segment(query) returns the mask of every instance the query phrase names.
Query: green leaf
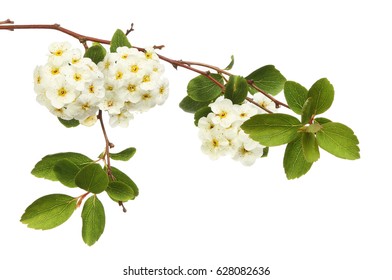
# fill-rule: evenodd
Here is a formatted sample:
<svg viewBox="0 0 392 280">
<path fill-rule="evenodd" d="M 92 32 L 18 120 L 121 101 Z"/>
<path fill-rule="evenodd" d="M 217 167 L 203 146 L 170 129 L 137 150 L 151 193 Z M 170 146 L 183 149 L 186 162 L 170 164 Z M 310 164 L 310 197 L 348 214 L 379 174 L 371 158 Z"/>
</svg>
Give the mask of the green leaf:
<svg viewBox="0 0 392 280">
<path fill-rule="evenodd" d="M 125 46 L 131 48 L 131 45 L 128 39 L 123 31 L 119 29 L 117 29 L 112 38 L 110 45 L 110 52 L 114 53 L 115 52 L 116 52 L 118 47 L 122 47 Z"/>
<path fill-rule="evenodd" d="M 323 78 L 315 82 L 309 90 L 308 97 L 312 97 L 312 105 L 311 110 L 312 114 L 317 115 L 323 113 L 329 109 L 333 102 L 334 98 L 334 89 L 331 83 L 325 78 Z"/>
<path fill-rule="evenodd" d="M 104 231 L 105 225 L 105 213 L 104 208 L 101 202 L 95 194 L 87 199 L 84 205 L 81 216 L 82 218 L 82 236 L 83 240 L 86 244 L 90 246 L 94 244 L 100 237 Z"/>
<path fill-rule="evenodd" d="M 117 202 L 122 201 L 120 202 L 125 202 L 129 200 L 133 200 L 135 198 L 135 194 L 132 188 L 128 185 L 122 182 L 118 181 L 112 181 L 114 182 L 110 182 L 106 191 L 110 198 Z"/>
<path fill-rule="evenodd" d="M 283 90 L 286 79 L 273 65 L 266 65 L 256 70 L 250 74 L 245 78 L 248 80 L 252 80 L 257 87 L 270 94 L 275 95 Z M 257 91 L 253 91 L 253 93 L 255 92 Z"/>
<path fill-rule="evenodd" d="M 118 153 L 110 153 L 110 157 L 114 160 L 128 161 L 129 160 L 133 157 L 136 152 L 136 149 L 134 147 L 130 147 Z"/>
<path fill-rule="evenodd" d="M 211 101 L 221 95 L 222 91 L 221 87 L 205 76 L 200 75 L 189 81 L 187 88 L 187 92 L 189 97 L 196 101 L 203 102 Z M 211 74 L 209 75 L 223 85 L 223 78 L 218 74 Z"/>
<path fill-rule="evenodd" d="M 27 207 L 24 213 L 21 218 L 21 222 L 25 224 L 30 228 L 37 229 L 46 230 L 54 228 L 62 224 L 69 219 L 70 216 L 72 215 L 76 208 L 77 203 L 77 199 L 67 195 L 61 194 L 51 194 L 42 197 L 34 201 L 31 205 Z"/>
<path fill-rule="evenodd" d="M 325 124 L 326 123 L 330 122 L 332 121 L 326 118 L 320 117 L 319 118 L 315 118 L 314 120 L 321 125 Z"/>
<path fill-rule="evenodd" d="M 75 178 L 77 174 L 80 170 L 81 168 L 69 160 L 67 159 L 63 159 L 58 161 L 57 161 L 53 168 L 53 170 L 59 182 L 68 187 L 73 188 L 77 187 L 75 183 Z"/>
<path fill-rule="evenodd" d="M 212 112 L 211 108 L 209 106 L 205 106 L 207 107 L 204 107 L 196 111 L 194 115 L 194 123 L 197 127 L 198 125 L 198 121 L 199 123 L 200 118 L 205 117 L 210 113 Z"/>
<path fill-rule="evenodd" d="M 77 126 L 81 123 L 77 120 L 73 119 L 69 120 L 65 120 L 61 118 L 58 118 L 58 119 L 62 125 L 68 128 L 78 127 Z"/>
<path fill-rule="evenodd" d="M 301 120 L 302 124 L 306 124 L 310 122 L 310 121 L 313 116 L 313 112 L 312 97 L 309 97 L 306 101 L 303 107 L 302 112 Z"/>
<path fill-rule="evenodd" d="M 54 181 L 58 180 L 56 175 L 53 169 L 55 164 L 60 160 L 66 159 L 70 161 L 76 165 L 80 167 L 93 162 L 91 159 L 84 155 L 79 153 L 69 152 L 59 153 L 46 156 L 39 161 L 35 166 L 31 172 L 34 176 Z"/>
<path fill-rule="evenodd" d="M 283 162 L 283 164 L 287 179 L 293 179 L 298 178 L 305 174 L 311 169 L 312 163 L 305 160 L 301 138 L 302 137 L 298 137 L 297 139 L 289 143 L 286 147 Z"/>
<path fill-rule="evenodd" d="M 247 96 L 248 92 L 248 84 L 246 79 L 240 76 L 237 76 L 231 75 L 228 82 L 226 86 L 224 97 L 231 100 L 234 104 L 240 104 L 244 101 Z"/>
<path fill-rule="evenodd" d="M 138 196 L 139 192 L 137 185 L 136 185 L 130 177 L 115 167 L 113 166 L 111 166 L 112 175 L 115 177 L 115 181 L 118 181 L 124 183 L 132 188 L 133 191 L 135 196 Z"/>
<path fill-rule="evenodd" d="M 193 99 L 188 96 L 187 96 L 180 102 L 179 107 L 184 111 L 190 113 L 194 113 L 198 110 L 204 107 L 209 106 L 207 105 L 211 102 L 209 101 L 205 102 L 201 102 L 193 100 Z"/>
<path fill-rule="evenodd" d="M 318 145 L 323 149 L 337 157 L 345 159 L 354 160 L 360 158 L 360 150 L 358 146 L 359 142 L 358 139 L 352 130 L 344 124 L 332 122 L 327 123 L 323 124 L 323 128 L 316 134 Z"/>
<path fill-rule="evenodd" d="M 312 163 L 312 162 L 316 162 L 320 157 L 320 155 L 318 145 L 314 133 L 303 133 L 302 136 L 302 147 L 304 155 L 306 161 Z"/>
<path fill-rule="evenodd" d="M 75 183 L 78 187 L 83 189 L 89 192 L 96 194 L 100 193 L 106 189 L 109 183 L 109 179 L 107 174 L 102 168 L 99 164 L 93 163 L 82 168 L 78 173 L 75 178 Z"/>
<path fill-rule="evenodd" d="M 308 90 L 304 87 L 298 83 L 291 81 L 287 81 L 284 86 L 284 92 L 285 98 L 291 110 L 300 115 L 302 114 L 302 110 L 305 103 L 307 99 L 308 94 Z"/>
<path fill-rule="evenodd" d="M 234 57 L 235 56 L 231 55 L 231 60 L 229 64 L 224 70 L 231 70 L 234 64 Z"/>
<path fill-rule="evenodd" d="M 297 137 L 299 128 L 302 126 L 298 119 L 290 115 L 278 113 L 272 114 L 263 114 L 255 115 L 245 122 L 243 124 L 241 127 L 244 131 L 246 133 L 254 140 L 265 146 L 276 146 L 291 142 Z"/>
<path fill-rule="evenodd" d="M 95 43 L 95 44 L 86 50 L 84 57 L 90 58 L 95 64 L 97 64 L 102 61 L 103 61 L 106 55 L 106 50 L 101 44 L 97 43 Z"/>
<path fill-rule="evenodd" d="M 269 147 L 264 147 L 263 149 L 263 153 L 261 157 L 262 158 L 267 157 L 269 152 Z"/>
</svg>

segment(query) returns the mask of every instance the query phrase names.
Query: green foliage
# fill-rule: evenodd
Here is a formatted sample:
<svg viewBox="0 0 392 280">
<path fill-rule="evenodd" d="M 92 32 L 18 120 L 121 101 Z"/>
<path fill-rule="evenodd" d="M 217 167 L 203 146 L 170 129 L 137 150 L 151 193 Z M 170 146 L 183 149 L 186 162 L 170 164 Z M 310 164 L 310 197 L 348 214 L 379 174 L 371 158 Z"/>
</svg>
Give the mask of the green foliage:
<svg viewBox="0 0 392 280">
<path fill-rule="evenodd" d="M 115 178 L 115 181 L 118 181 L 123 183 L 129 186 L 133 190 L 135 197 L 138 196 L 139 192 L 137 185 L 136 185 L 130 177 L 115 167 L 113 166 L 111 166 L 111 170 L 112 174 Z"/>
<path fill-rule="evenodd" d="M 136 153 L 136 149 L 134 147 L 130 147 L 118 153 L 110 153 L 110 157 L 114 160 L 127 161 L 131 159 L 134 155 Z"/>
<path fill-rule="evenodd" d="M 95 43 L 95 44 L 87 49 L 84 55 L 84 57 L 90 58 L 95 64 L 97 64 L 102 61 L 103 61 L 106 55 L 106 50 L 101 44 L 97 43 Z"/>
<path fill-rule="evenodd" d="M 59 182 L 68 187 L 73 188 L 78 187 L 75 183 L 75 178 L 81 168 L 68 159 L 64 159 L 57 161 L 53 168 L 53 170 Z"/>
<path fill-rule="evenodd" d="M 83 189 L 89 192 L 96 194 L 100 193 L 106 189 L 109 183 L 109 179 L 107 174 L 102 168 L 99 164 L 93 163 L 82 168 L 78 173 L 75 178 L 75 183 L 78 187 Z"/>
<path fill-rule="evenodd" d="M 209 106 L 207 105 L 211 102 L 209 101 L 205 102 L 201 102 L 193 100 L 191 97 L 187 96 L 183 98 L 179 105 L 180 108 L 184 111 L 188 113 L 194 113 L 198 110 L 204 107 Z"/>
<path fill-rule="evenodd" d="M 302 124 L 305 124 L 309 123 L 313 116 L 312 106 L 312 97 L 309 97 L 304 104 L 302 109 L 302 113 L 301 120 Z"/>
<path fill-rule="evenodd" d="M 34 201 L 31 205 L 27 207 L 24 213 L 21 218 L 21 222 L 25 224 L 30 228 L 37 229 L 46 230 L 54 228 L 62 224 L 69 219 L 72 214 L 76 208 L 77 200 L 70 196 L 62 194 L 51 194 L 42 197 Z"/>
<path fill-rule="evenodd" d="M 194 124 L 197 126 L 200 119 L 200 118 L 205 117 L 210 113 L 212 112 L 211 108 L 209 106 L 205 106 L 207 107 L 204 107 L 196 111 L 194 115 Z"/>
<path fill-rule="evenodd" d="M 234 65 L 235 59 L 234 61 L 234 57 L 235 56 L 231 55 L 231 60 L 229 64 L 229 65 L 226 66 L 224 70 L 231 70 Z"/>
<path fill-rule="evenodd" d="M 67 128 L 71 128 L 76 127 L 81 123 L 77 120 L 73 119 L 69 120 L 65 120 L 61 118 L 58 118 L 58 119 L 62 125 L 66 127 Z"/>
<path fill-rule="evenodd" d="M 134 191 L 131 186 L 128 185 L 120 181 L 112 181 L 114 182 L 110 182 L 106 190 L 106 191 L 110 198 L 117 202 L 122 201 L 120 202 L 125 202 L 129 200 L 133 200 L 135 198 L 135 194 Z"/>
<path fill-rule="evenodd" d="M 302 143 L 303 153 L 306 161 L 311 163 L 316 161 L 320 158 L 320 154 L 318 146 L 315 135 L 314 133 L 303 133 L 301 139 L 302 137 Z"/>
<path fill-rule="evenodd" d="M 294 141 L 290 142 L 286 147 L 283 162 L 283 164 L 287 179 L 293 179 L 298 178 L 305 174 L 309 171 L 313 164 L 305 159 L 303 148 L 301 137 L 297 137 Z"/>
<path fill-rule="evenodd" d="M 82 218 L 82 236 L 83 240 L 86 244 L 90 246 L 94 244 L 100 237 L 104 231 L 105 225 L 105 213 L 104 208 L 101 202 L 95 194 L 87 199 L 84 205 L 81 216 Z"/>
<path fill-rule="evenodd" d="M 328 119 L 323 117 L 317 117 L 319 118 L 315 118 L 314 121 L 319 124 L 322 125 L 326 123 L 330 122 L 332 121 Z"/>
<path fill-rule="evenodd" d="M 123 31 L 119 29 L 117 29 L 113 36 L 111 40 L 110 47 L 110 52 L 115 53 L 118 47 L 122 47 L 125 46 L 130 48 L 131 46 L 131 44 Z"/>
<path fill-rule="evenodd" d="M 43 178 L 54 181 L 58 181 L 56 174 L 53 169 L 56 163 L 61 160 L 66 159 L 70 161 L 76 165 L 80 167 L 93 162 L 91 159 L 84 155 L 79 153 L 69 152 L 63 153 L 58 153 L 46 156 L 39 161 L 35 166 L 31 172 L 33 175 L 39 178 Z"/>
<path fill-rule="evenodd" d="M 248 92 L 248 84 L 246 79 L 240 76 L 236 76 L 232 75 L 232 77 L 231 75 L 228 82 L 227 82 L 225 91 L 224 96 L 226 99 L 230 99 L 233 103 L 234 104 L 240 104 L 244 101 L 247 96 Z"/>
<path fill-rule="evenodd" d="M 191 80 L 188 84 L 187 88 L 187 92 L 189 97 L 196 101 L 203 102 L 211 101 L 221 95 L 222 91 L 221 87 L 205 76 L 199 75 Z M 218 74 L 210 74 L 210 76 L 217 81 L 222 84 L 223 80 L 222 76 Z"/>
<path fill-rule="evenodd" d="M 250 74 L 246 78 L 247 80 L 251 80 L 257 87 L 266 92 L 272 95 L 276 95 L 283 90 L 286 80 L 286 78 L 272 65 L 266 65 L 256 70 Z M 251 88 L 250 89 L 253 94 L 257 91 Z"/>
<path fill-rule="evenodd" d="M 284 93 L 287 103 L 291 110 L 297 114 L 302 115 L 302 113 L 303 107 L 308 97 L 308 90 L 304 87 L 298 83 L 291 81 L 287 81 L 284 86 Z"/>
<path fill-rule="evenodd" d="M 309 88 L 308 98 L 312 98 L 311 106 L 310 110 L 313 115 L 317 115 L 323 113 L 329 109 L 333 102 L 334 98 L 334 89 L 330 82 L 325 78 L 322 78 L 314 83 L 310 89 Z"/>
<path fill-rule="evenodd" d="M 320 147 L 330 153 L 340 158 L 353 160 L 361 158 L 359 152 L 360 150 L 358 146 L 359 142 L 356 136 L 352 130 L 344 124 L 332 122 L 328 122 L 323 124 L 322 128 L 317 134 L 317 140 Z"/>
<path fill-rule="evenodd" d="M 241 127 L 244 131 L 246 133 L 254 140 L 265 146 L 276 146 L 288 143 L 295 139 L 298 134 L 298 129 L 302 126 L 298 119 L 290 115 L 278 113 L 273 114 L 263 114 L 255 115 L 245 122 L 243 124 Z"/>
</svg>

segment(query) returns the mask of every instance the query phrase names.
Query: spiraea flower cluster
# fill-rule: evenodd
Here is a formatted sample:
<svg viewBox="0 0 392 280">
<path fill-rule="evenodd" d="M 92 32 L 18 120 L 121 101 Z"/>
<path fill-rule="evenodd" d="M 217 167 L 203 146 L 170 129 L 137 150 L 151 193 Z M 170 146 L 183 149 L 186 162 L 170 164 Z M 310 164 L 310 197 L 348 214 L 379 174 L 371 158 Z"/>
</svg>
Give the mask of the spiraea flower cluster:
<svg viewBox="0 0 392 280">
<path fill-rule="evenodd" d="M 231 100 L 220 97 L 209 105 L 212 112 L 205 117 L 200 118 L 198 122 L 199 136 L 202 142 L 201 148 L 204 153 L 210 156 L 211 159 L 216 159 L 222 156 L 230 155 L 234 160 L 238 160 L 245 165 L 252 165 L 256 159 L 262 157 L 264 147 L 257 142 L 253 140 L 241 129 L 241 125 L 248 119 L 257 114 L 262 112 L 253 105 L 248 103 L 239 104 L 233 104 Z M 260 96 L 256 96 L 257 103 L 269 102 Z"/>
<path fill-rule="evenodd" d="M 97 121 L 98 110 L 107 111 L 110 117 L 110 126 L 118 126 L 127 127 L 133 116 L 132 112 L 143 112 L 157 105 L 163 104 L 168 95 L 168 80 L 162 77 L 164 70 L 163 66 L 159 63 L 159 59 L 153 49 L 148 49 L 144 52 L 129 47 L 119 47 L 116 53 L 107 53 L 104 60 L 96 65 L 90 58 L 85 58 L 79 49 L 72 49 L 70 44 L 66 42 L 50 44 L 49 49 L 50 53 L 46 64 L 35 68 L 34 74 L 35 90 L 38 102 L 48 108 L 51 113 L 64 120 L 78 120 L 82 125 L 91 126 Z"/>
</svg>

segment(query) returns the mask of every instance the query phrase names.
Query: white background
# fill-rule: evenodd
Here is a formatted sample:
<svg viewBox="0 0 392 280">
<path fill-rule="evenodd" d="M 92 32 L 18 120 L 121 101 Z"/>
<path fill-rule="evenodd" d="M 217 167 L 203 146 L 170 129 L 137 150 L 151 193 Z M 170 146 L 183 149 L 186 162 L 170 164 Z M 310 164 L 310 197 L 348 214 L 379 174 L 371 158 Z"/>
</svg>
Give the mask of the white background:
<svg viewBox="0 0 392 280">
<path fill-rule="evenodd" d="M 1 198 L 0 279 L 164 279 L 160 277 L 122 276 L 122 268 L 146 266 L 152 268 L 173 267 L 216 269 L 220 266 L 270 266 L 270 277 L 243 276 L 224 279 L 392 279 L 392 195 L 390 179 L 391 75 L 391 14 L 386 1 L 197 1 L 108 1 L 104 4 L 97 1 L 7 1 L 1 5 L 0 20 L 11 18 L 18 24 L 54 23 L 86 35 L 109 39 L 116 28 L 127 29 L 134 22 L 135 30 L 129 37 L 133 44 L 141 47 L 162 44 L 167 45 L 160 53 L 171 58 L 198 61 L 225 67 L 234 53 L 236 61 L 233 73 L 246 75 L 262 65 L 273 64 L 288 78 L 309 87 L 319 78 L 327 77 L 335 87 L 335 102 L 325 116 L 348 125 L 354 130 L 360 141 L 361 159 L 356 161 L 340 160 L 322 151 L 320 159 L 306 176 L 298 180 L 286 181 L 282 165 L 283 148 L 271 148 L 269 157 L 248 168 L 227 158 L 214 161 L 202 154 L 192 116 L 181 111 L 177 105 L 185 95 L 187 82 L 196 75 L 183 69 L 175 70 L 166 63 L 166 75 L 170 81 L 170 97 L 165 105 L 137 116 L 128 129 L 107 129 L 118 150 L 134 145 L 139 150 L 130 162 L 116 165 L 129 173 L 140 188 L 140 197 L 126 204 L 129 213 L 123 214 L 119 207 L 101 194 L 107 216 L 106 229 L 100 240 L 92 247 L 85 246 L 81 238 L 80 208 L 64 225 L 49 231 L 33 231 L 18 221 L 25 208 L 38 197 L 51 193 L 64 193 L 77 196 L 83 193 L 30 175 L 31 168 L 43 155 L 64 151 L 81 152 L 93 157 L 100 153 L 104 144 L 99 127 L 66 129 L 43 107 L 36 103 L 31 73 L 36 65 L 45 63 L 48 45 L 54 41 L 68 40 L 76 47 L 83 48 L 76 40 L 58 32 L 49 30 L 0 31 Z M 202 277 L 178 277 L 178 279 L 220 279 L 212 273 Z"/>
</svg>

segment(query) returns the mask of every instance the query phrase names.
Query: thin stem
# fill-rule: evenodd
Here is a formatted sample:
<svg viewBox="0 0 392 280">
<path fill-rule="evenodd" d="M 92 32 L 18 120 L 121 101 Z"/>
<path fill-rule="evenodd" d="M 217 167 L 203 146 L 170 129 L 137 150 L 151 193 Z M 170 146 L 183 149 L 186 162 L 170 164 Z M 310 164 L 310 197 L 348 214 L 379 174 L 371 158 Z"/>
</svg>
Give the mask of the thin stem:
<svg viewBox="0 0 392 280">
<path fill-rule="evenodd" d="M 273 112 L 270 110 L 262 106 L 253 100 L 252 98 L 246 97 L 246 100 L 251 103 L 260 108 L 268 113 L 272 114 Z"/>
<path fill-rule="evenodd" d="M 76 200 L 77 198 L 77 204 L 76 206 L 77 208 L 80 207 L 80 206 L 82 203 L 85 197 L 89 194 L 90 194 L 90 192 L 86 192 L 86 193 L 80 196 L 75 198 Z"/>
<path fill-rule="evenodd" d="M 272 101 L 275 103 L 277 109 L 278 108 L 281 106 L 285 106 L 284 107 L 288 108 L 290 107 L 286 104 L 276 99 L 272 96 L 261 89 L 257 86 L 255 85 L 254 81 L 250 80 L 248 80 L 248 84 L 258 91 L 267 97 Z"/>
<path fill-rule="evenodd" d="M 115 179 L 113 174 L 112 173 L 111 169 L 110 156 L 110 148 L 114 148 L 114 144 L 109 141 L 104 124 L 102 114 L 102 110 L 99 110 L 97 117 L 99 119 L 102 131 L 104 136 L 105 142 L 105 150 L 103 158 L 105 161 L 105 162 L 107 169 L 107 173 L 109 177 L 113 180 Z"/>
</svg>

